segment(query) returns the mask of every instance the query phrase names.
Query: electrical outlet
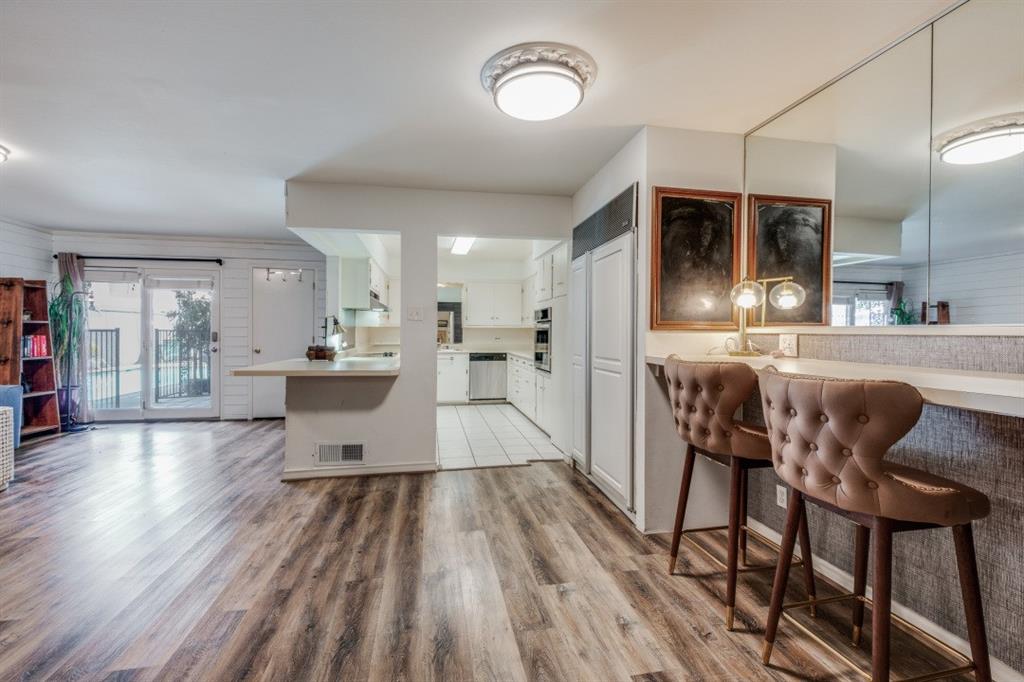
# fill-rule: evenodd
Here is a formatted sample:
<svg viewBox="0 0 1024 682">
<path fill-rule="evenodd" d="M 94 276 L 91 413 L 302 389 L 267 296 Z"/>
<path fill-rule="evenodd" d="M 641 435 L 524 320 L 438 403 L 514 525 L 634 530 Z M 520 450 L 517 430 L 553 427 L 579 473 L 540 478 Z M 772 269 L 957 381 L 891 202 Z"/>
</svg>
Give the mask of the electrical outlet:
<svg viewBox="0 0 1024 682">
<path fill-rule="evenodd" d="M 787 508 L 787 490 L 785 486 L 780 485 L 776 485 L 776 503 L 778 507 Z"/>
<path fill-rule="evenodd" d="M 798 334 L 779 334 L 779 348 L 785 357 L 798 357 Z"/>
</svg>

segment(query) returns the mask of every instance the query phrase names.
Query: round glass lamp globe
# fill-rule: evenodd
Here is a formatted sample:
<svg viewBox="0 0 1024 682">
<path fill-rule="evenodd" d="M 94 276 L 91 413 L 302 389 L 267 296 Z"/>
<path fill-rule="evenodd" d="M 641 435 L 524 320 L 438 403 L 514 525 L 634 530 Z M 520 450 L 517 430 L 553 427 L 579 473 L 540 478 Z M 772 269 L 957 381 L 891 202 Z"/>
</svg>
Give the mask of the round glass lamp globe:
<svg viewBox="0 0 1024 682">
<path fill-rule="evenodd" d="M 757 282 L 746 280 L 736 285 L 732 290 L 730 296 L 732 303 L 741 308 L 748 309 L 757 307 L 763 303 L 765 296 L 765 292 L 763 286 Z"/>
<path fill-rule="evenodd" d="M 792 281 L 786 281 L 778 284 L 772 288 L 769 294 L 769 302 L 776 308 L 783 310 L 788 310 L 796 308 L 803 304 L 806 298 L 806 292 L 802 286 Z"/>
<path fill-rule="evenodd" d="M 1024 153 L 1024 126 L 1012 126 L 971 134 L 949 142 L 940 151 L 940 160 L 955 165 L 971 165 L 992 162 Z"/>
<path fill-rule="evenodd" d="M 522 64 L 510 70 L 495 83 L 493 92 L 496 106 L 503 112 L 515 118 L 531 121 L 540 121 L 553 119 L 569 113 L 579 105 L 583 98 L 583 86 L 578 77 L 572 70 L 559 64 L 546 63 Z"/>
</svg>

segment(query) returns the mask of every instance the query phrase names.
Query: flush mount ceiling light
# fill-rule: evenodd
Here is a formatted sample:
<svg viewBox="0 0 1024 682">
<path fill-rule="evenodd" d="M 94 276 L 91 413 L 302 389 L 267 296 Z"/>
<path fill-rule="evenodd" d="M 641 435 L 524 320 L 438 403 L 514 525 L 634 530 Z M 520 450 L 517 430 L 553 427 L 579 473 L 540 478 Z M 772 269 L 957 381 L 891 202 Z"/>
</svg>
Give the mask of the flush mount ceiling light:
<svg viewBox="0 0 1024 682">
<path fill-rule="evenodd" d="M 557 43 L 536 42 L 520 44 L 499 52 L 488 60 L 481 71 L 481 81 L 485 90 L 492 94 L 496 107 L 513 118 L 531 121 L 550 120 L 569 113 L 579 105 L 587 88 L 592 84 L 596 76 L 596 65 L 591 56 L 575 47 Z"/>
<path fill-rule="evenodd" d="M 933 146 L 942 161 L 957 165 L 969 165 L 986 163 L 1011 157 L 1024 152 L 1024 111 L 1013 114 L 987 118 L 947 132 L 936 139 Z"/>
<path fill-rule="evenodd" d="M 7 147 L 0 145 L 0 163 L 6 162 L 9 159 L 10 151 Z"/>
<path fill-rule="evenodd" d="M 456 255 L 465 255 L 469 253 L 476 239 L 475 237 L 456 237 L 451 248 L 451 254 Z"/>
</svg>

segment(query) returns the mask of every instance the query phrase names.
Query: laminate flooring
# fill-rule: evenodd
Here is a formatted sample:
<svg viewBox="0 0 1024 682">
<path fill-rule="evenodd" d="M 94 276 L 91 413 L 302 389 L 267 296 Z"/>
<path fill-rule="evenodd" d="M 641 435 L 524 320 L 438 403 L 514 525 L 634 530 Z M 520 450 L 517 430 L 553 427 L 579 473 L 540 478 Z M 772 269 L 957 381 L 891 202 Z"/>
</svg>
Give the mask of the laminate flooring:
<svg viewBox="0 0 1024 682">
<path fill-rule="evenodd" d="M 584 478 L 561 461 L 524 466 L 282 483 L 279 479 L 284 436 L 282 421 L 118 424 L 24 448 L 16 458 L 16 478 L 0 498 L 0 679 L 153 680 L 707 680 L 860 679 L 850 668 L 783 620 L 771 669 L 758 662 L 770 573 L 741 575 L 736 632 L 722 627 L 724 576 L 702 553 L 685 544 L 677 575 L 668 575 L 665 537 L 645 537 Z M 942 663 L 937 653 L 900 634 L 892 645 L 900 675 L 931 670 Z M 848 638 L 848 611 L 830 606 L 814 622 L 828 638 Z M 791 599 L 803 599 L 798 570 L 794 571 Z M 721 551 L 721 533 L 706 538 L 710 551 Z M 854 655 L 865 662 L 870 636 Z M 751 561 L 771 561 L 771 553 L 757 551 Z"/>
</svg>

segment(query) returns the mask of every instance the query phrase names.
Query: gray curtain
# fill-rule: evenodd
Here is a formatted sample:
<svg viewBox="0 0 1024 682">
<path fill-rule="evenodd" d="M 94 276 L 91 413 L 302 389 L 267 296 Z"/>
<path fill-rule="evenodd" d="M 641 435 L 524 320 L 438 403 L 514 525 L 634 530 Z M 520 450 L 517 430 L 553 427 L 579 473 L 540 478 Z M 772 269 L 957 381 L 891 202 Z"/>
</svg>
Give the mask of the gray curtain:
<svg viewBox="0 0 1024 682">
<path fill-rule="evenodd" d="M 896 281 L 886 285 L 886 292 L 889 298 L 890 308 L 895 308 L 903 297 L 904 285 L 903 281 Z"/>
<path fill-rule="evenodd" d="M 87 314 L 78 327 L 77 353 L 70 363 L 70 385 L 79 387 L 76 394 L 77 403 L 72 405 L 74 421 L 78 423 L 89 423 L 95 420 L 89 400 L 88 390 L 89 360 L 89 342 Z M 61 283 L 65 277 L 70 277 L 73 292 L 86 292 L 84 264 L 77 254 L 63 252 L 58 254 L 58 271 Z M 61 363 L 58 380 L 63 385 L 67 370 Z M 85 309 L 88 304 L 84 295 L 80 295 L 75 297 Z"/>
</svg>

